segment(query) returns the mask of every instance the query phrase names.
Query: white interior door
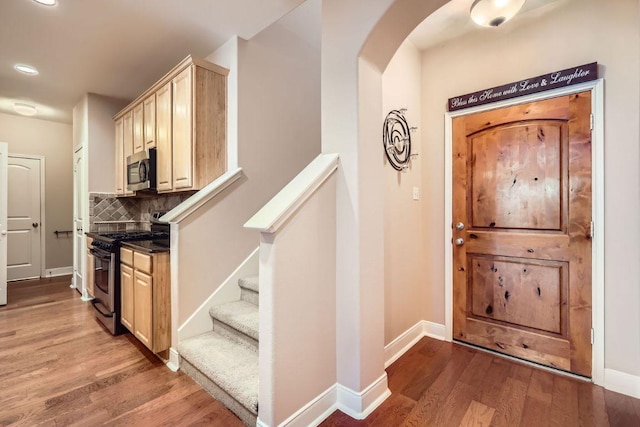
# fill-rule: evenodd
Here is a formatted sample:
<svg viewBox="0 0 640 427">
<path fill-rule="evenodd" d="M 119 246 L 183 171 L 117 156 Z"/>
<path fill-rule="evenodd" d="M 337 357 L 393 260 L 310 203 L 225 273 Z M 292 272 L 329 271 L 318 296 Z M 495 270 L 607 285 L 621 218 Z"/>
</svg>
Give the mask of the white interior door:
<svg viewBox="0 0 640 427">
<path fill-rule="evenodd" d="M 83 287 L 84 265 L 86 257 L 86 239 L 83 232 L 84 190 L 83 167 L 83 151 L 82 148 L 74 153 L 74 248 L 73 284 L 77 291 L 83 294 L 84 290 Z"/>
<path fill-rule="evenodd" d="M 8 200 L 7 211 L 8 215 L 7 256 L 7 274 L 8 280 L 17 280 L 41 277 L 41 187 L 41 159 L 8 155 Z"/>
<path fill-rule="evenodd" d="M 0 141 L 0 305 L 5 305 L 7 302 L 7 204 L 8 182 L 7 170 L 8 166 L 8 144 Z"/>
</svg>

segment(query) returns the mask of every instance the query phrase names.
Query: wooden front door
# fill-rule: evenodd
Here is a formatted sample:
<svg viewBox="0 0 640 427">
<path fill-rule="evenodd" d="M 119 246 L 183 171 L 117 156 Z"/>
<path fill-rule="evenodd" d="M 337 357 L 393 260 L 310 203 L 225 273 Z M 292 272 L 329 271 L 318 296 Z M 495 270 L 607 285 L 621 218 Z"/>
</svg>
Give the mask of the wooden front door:
<svg viewBox="0 0 640 427">
<path fill-rule="evenodd" d="M 591 125 L 591 92 L 575 94 L 454 118 L 453 126 L 453 338 L 465 342 L 585 376 L 591 377 Z"/>
</svg>

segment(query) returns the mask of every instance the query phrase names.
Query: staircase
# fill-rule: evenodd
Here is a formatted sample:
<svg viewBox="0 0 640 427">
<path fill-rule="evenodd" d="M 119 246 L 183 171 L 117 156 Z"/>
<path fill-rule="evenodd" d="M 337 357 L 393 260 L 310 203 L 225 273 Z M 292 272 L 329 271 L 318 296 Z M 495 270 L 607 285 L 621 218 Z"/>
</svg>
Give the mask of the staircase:
<svg viewBox="0 0 640 427">
<path fill-rule="evenodd" d="M 255 426 L 257 421 L 258 403 L 258 276 L 253 276 L 238 280 L 241 291 L 241 300 L 212 307 L 209 312 L 213 321 L 213 330 L 181 342 L 177 348 L 181 359 L 180 369 L 192 378 L 214 397 L 232 411 L 247 425 Z"/>
</svg>

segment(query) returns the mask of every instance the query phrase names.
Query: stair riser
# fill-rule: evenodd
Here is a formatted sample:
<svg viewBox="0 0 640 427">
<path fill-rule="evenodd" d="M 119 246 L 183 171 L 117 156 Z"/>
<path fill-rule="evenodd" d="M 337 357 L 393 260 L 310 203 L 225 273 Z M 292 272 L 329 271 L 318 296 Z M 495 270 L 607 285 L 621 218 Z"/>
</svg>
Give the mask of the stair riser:
<svg viewBox="0 0 640 427">
<path fill-rule="evenodd" d="M 190 363 L 187 359 L 181 358 L 180 369 L 202 387 L 211 395 L 234 413 L 248 426 L 255 426 L 257 421 L 257 414 L 249 410 L 218 386 Z"/>
<path fill-rule="evenodd" d="M 237 343 L 241 344 L 258 352 L 258 341 L 253 338 L 222 322 L 213 318 L 213 331 L 214 331 Z"/>
<path fill-rule="evenodd" d="M 259 294 L 249 289 L 241 288 L 241 300 L 248 302 L 257 306 L 259 305 Z"/>
</svg>

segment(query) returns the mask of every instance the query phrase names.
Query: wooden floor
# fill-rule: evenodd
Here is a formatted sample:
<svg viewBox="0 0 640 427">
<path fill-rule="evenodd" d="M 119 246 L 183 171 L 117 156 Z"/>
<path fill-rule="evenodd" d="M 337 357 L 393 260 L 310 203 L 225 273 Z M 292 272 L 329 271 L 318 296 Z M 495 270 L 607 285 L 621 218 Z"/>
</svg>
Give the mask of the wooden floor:
<svg viewBox="0 0 640 427">
<path fill-rule="evenodd" d="M 507 427 L 526 426 L 556 426 L 560 427 L 587 426 L 640 427 L 640 400 L 605 390 L 590 383 L 535 368 L 460 345 L 424 338 L 401 358 L 387 369 L 389 385 L 392 395 L 365 420 L 356 421 L 336 410 L 321 426 L 325 427 L 350 426 L 503 426 Z"/>
<path fill-rule="evenodd" d="M 92 305 L 81 301 L 77 292 L 69 287 L 70 276 L 60 278 L 10 283 L 8 287 L 8 304 L 0 309 L 0 426 L 66 426 L 70 425 L 87 426 L 110 425 L 135 426 L 186 426 L 195 425 L 218 426 L 243 426 L 242 422 L 184 374 L 172 372 L 129 334 L 113 337 L 95 321 Z"/>
<path fill-rule="evenodd" d="M 128 334 L 115 337 L 108 334 L 95 320 L 91 305 L 81 301 L 76 291 L 69 288 L 70 277 L 12 283 L 8 287 L 8 305 L 0 308 L 0 426 L 69 426 L 121 425 L 126 426 L 242 426 L 242 422 L 182 373 L 173 373 L 135 339 Z M 462 346 L 425 338 L 386 370 L 392 395 L 364 421 L 356 421 L 336 410 L 321 426 L 547 426 L 587 426 L 640 427 L 640 401 L 579 381 L 513 362 Z"/>
</svg>

